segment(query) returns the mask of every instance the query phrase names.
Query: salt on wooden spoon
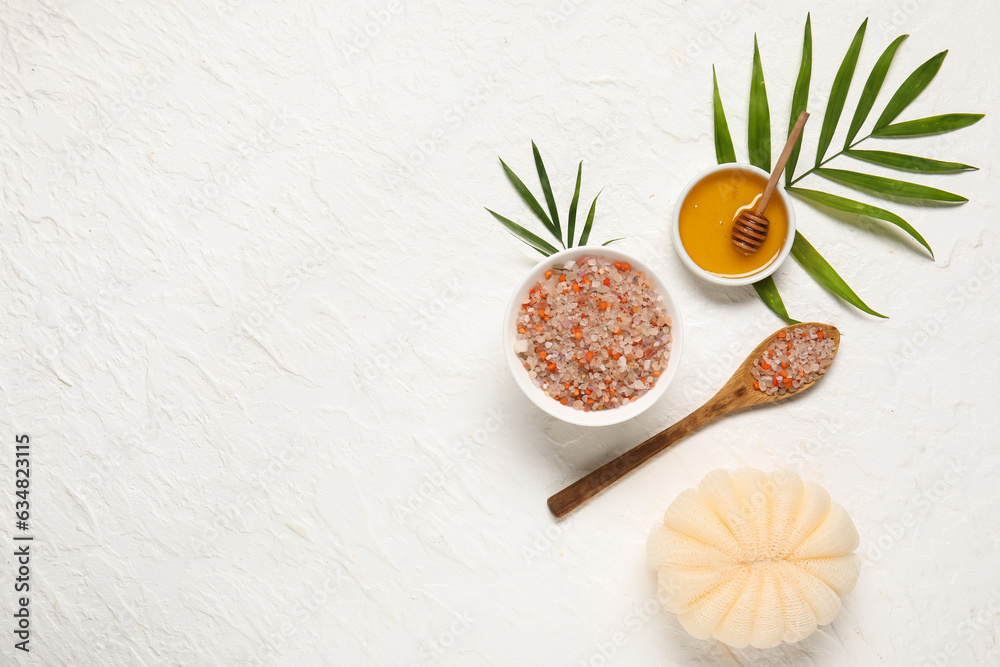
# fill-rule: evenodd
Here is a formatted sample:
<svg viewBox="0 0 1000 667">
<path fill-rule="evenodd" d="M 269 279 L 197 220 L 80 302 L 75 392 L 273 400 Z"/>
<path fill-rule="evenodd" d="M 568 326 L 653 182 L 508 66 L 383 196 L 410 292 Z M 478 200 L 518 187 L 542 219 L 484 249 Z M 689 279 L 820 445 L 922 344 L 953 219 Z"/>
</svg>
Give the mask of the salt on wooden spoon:
<svg viewBox="0 0 1000 667">
<path fill-rule="evenodd" d="M 839 349 L 840 331 L 832 325 L 813 322 L 793 325 L 777 331 L 758 345 L 715 396 L 680 421 L 582 478 L 548 499 L 548 507 L 554 516 L 562 517 L 610 485 L 693 431 L 726 414 L 743 408 L 779 401 L 810 388 L 822 378 Z M 817 340 L 832 340 L 832 349 L 828 358 L 820 360 L 818 370 L 800 377 L 800 385 L 795 386 L 795 378 L 785 378 L 795 363 L 786 361 L 787 367 L 781 367 L 781 351 L 788 345 L 788 350 L 797 349 L 795 336 L 816 329 Z M 755 369 L 757 376 L 770 378 L 771 387 L 764 386 L 755 376 Z M 767 354 L 775 349 L 779 350 L 778 361 Z M 765 363 L 770 368 L 761 370 Z"/>
</svg>

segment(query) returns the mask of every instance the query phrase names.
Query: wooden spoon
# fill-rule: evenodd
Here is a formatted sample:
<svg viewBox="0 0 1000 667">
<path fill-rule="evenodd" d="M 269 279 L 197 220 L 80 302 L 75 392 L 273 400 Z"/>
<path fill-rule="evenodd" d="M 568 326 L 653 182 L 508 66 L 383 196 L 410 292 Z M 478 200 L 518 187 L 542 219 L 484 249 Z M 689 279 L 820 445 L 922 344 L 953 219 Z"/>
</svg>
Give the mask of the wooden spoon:
<svg viewBox="0 0 1000 667">
<path fill-rule="evenodd" d="M 609 486 L 691 432 L 727 413 L 747 407 L 775 402 L 803 392 L 818 382 L 823 376 L 798 388 L 795 392 L 773 395 L 754 389 L 752 371 L 754 360 L 761 356 L 782 331 L 788 335 L 797 328 L 816 327 L 834 341 L 834 357 L 839 349 L 841 332 L 833 325 L 811 322 L 789 326 L 775 332 L 756 347 L 717 394 L 703 405 L 677 423 L 609 462 L 549 498 L 548 507 L 556 517 L 562 517 L 605 488 Z"/>
<path fill-rule="evenodd" d="M 742 254 L 749 255 L 758 251 L 766 238 L 769 226 L 769 220 L 763 215 L 772 197 L 778 181 L 784 169 L 792 151 L 802 132 L 805 123 L 810 115 L 803 110 L 797 120 L 780 155 L 763 192 L 756 204 L 739 209 L 735 215 L 731 236 L 732 243 Z"/>
</svg>

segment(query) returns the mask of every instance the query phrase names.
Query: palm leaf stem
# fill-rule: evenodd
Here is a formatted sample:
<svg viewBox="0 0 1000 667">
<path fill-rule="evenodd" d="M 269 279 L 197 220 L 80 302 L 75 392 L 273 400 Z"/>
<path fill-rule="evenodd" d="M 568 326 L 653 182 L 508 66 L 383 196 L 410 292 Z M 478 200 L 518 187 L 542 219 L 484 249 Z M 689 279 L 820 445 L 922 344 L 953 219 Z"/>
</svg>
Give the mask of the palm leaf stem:
<svg viewBox="0 0 1000 667">
<path fill-rule="evenodd" d="M 858 140 L 834 154 L 828 157 L 818 164 L 791 180 L 791 181 L 788 185 L 789 187 L 794 186 L 797 182 L 801 180 L 837 157 L 843 155 L 847 151 L 853 148 L 865 140 L 871 137 L 871 134 L 870 134 Z"/>
</svg>

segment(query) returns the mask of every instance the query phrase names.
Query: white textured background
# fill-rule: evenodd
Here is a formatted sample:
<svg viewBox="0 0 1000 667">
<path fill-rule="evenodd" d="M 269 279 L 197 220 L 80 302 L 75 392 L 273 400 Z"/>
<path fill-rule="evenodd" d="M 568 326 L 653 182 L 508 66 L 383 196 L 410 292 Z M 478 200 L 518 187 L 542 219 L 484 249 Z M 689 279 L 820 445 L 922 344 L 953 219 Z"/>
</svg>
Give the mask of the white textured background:
<svg viewBox="0 0 1000 667">
<path fill-rule="evenodd" d="M 1000 468 L 995 383 L 1000 257 L 997 231 L 996 2 L 891 1 L 874 10 L 860 2 L 444 2 L 111 1 L 17 0 L 0 4 L 0 266 L 2 561 L 0 577 L 0 663 L 57 665 L 967 665 L 1000 663 Z M 982 171 L 920 180 L 969 196 L 959 208 L 890 207 L 903 212 L 938 252 L 934 263 L 895 233 L 845 223 L 799 206 L 799 225 L 863 297 L 892 318 L 878 322 L 834 300 L 790 261 L 776 276 L 792 315 L 837 323 L 845 337 L 833 372 L 816 391 L 786 404 L 731 417 L 698 433 L 559 524 L 547 514 L 546 496 L 701 404 L 759 338 L 780 325 L 747 289 L 716 290 L 686 275 L 671 248 L 666 224 L 681 186 L 714 161 L 710 120 L 711 66 L 715 62 L 740 160 L 745 160 L 745 107 L 754 32 L 759 33 L 777 144 L 783 136 L 807 8 L 813 12 L 815 66 L 803 165 L 811 161 L 829 85 L 857 25 L 872 16 L 837 146 L 871 65 L 893 37 L 908 31 L 874 112 L 914 67 L 945 47 L 952 49 L 940 75 L 902 118 L 961 111 L 989 113 L 977 126 L 938 138 L 894 143 L 890 148 L 979 165 Z M 538 141 L 565 212 L 577 160 L 585 159 L 583 198 L 603 187 L 594 240 L 616 237 L 660 271 L 685 313 L 688 341 L 680 374 L 661 402 L 632 423 L 590 431 L 558 423 L 533 407 L 510 380 L 500 349 L 499 325 L 509 293 L 535 259 L 482 211 L 483 204 L 526 222 L 528 215 L 496 163 L 499 153 L 532 184 L 529 139 Z M 798 645 L 763 652 L 692 640 L 652 602 L 656 579 L 644 562 L 644 537 L 672 499 L 715 467 L 790 468 L 824 485 L 853 514 L 866 567 L 836 622 Z M 25 431 L 33 440 L 33 635 L 30 656 L 13 655 L 11 556 L 13 437 Z"/>
</svg>

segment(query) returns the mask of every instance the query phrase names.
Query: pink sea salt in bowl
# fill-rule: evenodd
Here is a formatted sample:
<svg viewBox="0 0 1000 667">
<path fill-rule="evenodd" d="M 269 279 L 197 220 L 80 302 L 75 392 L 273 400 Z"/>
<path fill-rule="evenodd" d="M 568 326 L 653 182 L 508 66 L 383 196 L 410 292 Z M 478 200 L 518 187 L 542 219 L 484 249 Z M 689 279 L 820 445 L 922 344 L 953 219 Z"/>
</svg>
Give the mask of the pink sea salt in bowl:
<svg viewBox="0 0 1000 667">
<path fill-rule="evenodd" d="M 504 353 L 515 381 L 527 397 L 543 411 L 565 422 L 587 426 L 604 426 L 623 422 L 642 413 L 661 397 L 676 374 L 683 344 L 683 328 L 677 305 L 666 287 L 644 261 L 613 247 L 587 246 L 566 249 L 544 259 L 529 271 L 510 299 L 503 324 Z M 543 314 L 546 318 L 531 322 L 543 328 L 536 334 L 553 337 L 548 348 L 534 342 L 523 319 L 531 307 L 530 316 Z M 565 296 L 545 299 L 545 310 L 539 312 L 539 284 L 554 292 L 567 291 Z M 560 402 L 560 391 L 568 399 L 578 390 L 591 391 L 575 398 L 598 402 Z M 579 306 L 569 306 L 567 297 L 576 297 Z M 552 363 L 552 370 L 538 365 Z M 607 265 L 605 274 L 596 272 Z M 564 274 L 565 282 L 556 282 Z M 544 350 L 545 360 L 538 360 Z"/>
</svg>

